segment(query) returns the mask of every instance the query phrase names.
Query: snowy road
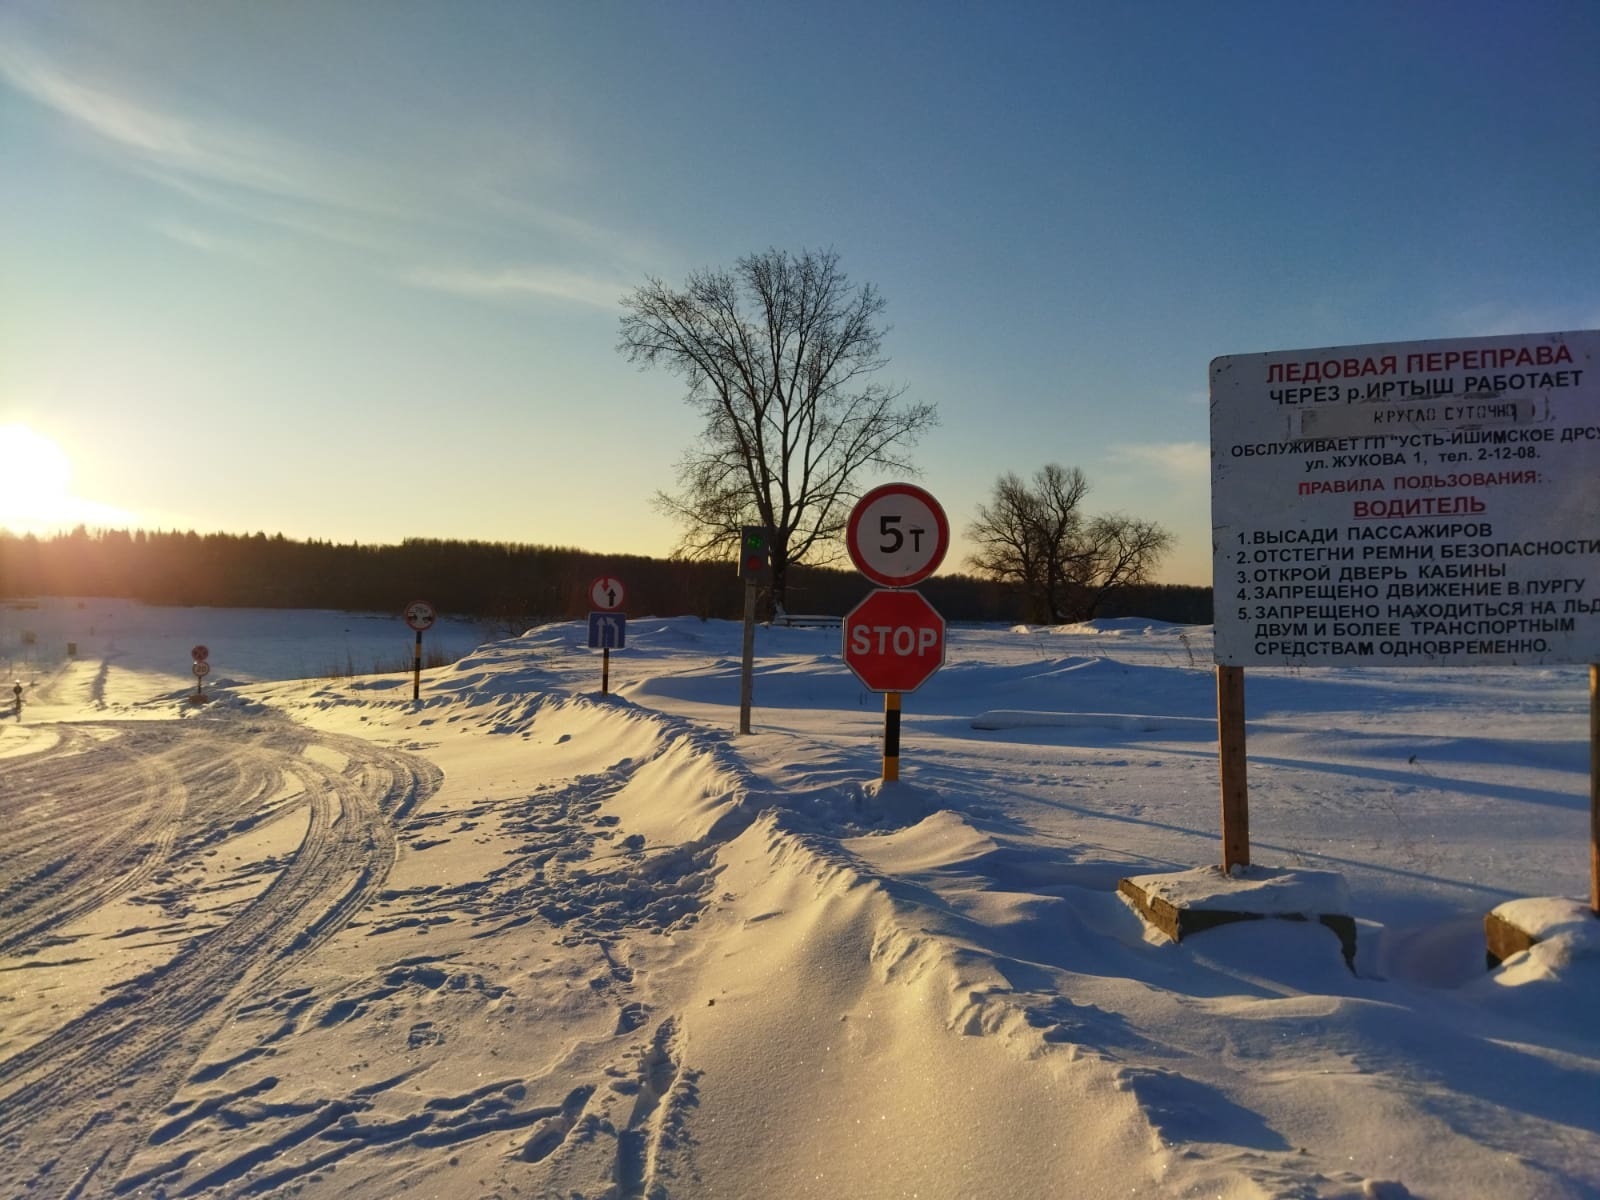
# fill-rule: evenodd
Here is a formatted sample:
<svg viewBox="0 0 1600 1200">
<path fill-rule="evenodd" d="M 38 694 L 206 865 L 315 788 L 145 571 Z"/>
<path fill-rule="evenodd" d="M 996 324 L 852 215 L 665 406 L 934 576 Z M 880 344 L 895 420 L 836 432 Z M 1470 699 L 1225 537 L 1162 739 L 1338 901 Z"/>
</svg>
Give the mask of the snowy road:
<svg viewBox="0 0 1600 1200">
<path fill-rule="evenodd" d="M 1339 872 L 1360 930 L 1354 970 L 1319 922 L 1251 921 L 1172 943 L 1149 930 L 1117 893 L 1120 877 L 1214 862 L 1216 799 L 1208 631 L 1151 625 L 955 630 L 947 665 L 906 704 L 901 781 L 880 783 L 881 704 L 842 667 L 837 638 L 814 630 L 759 630 L 754 733 L 737 735 L 738 626 L 685 618 L 634 621 L 604 697 L 581 624 L 545 625 L 427 673 L 417 702 L 408 675 L 212 678 L 202 707 L 180 668 L 200 622 L 219 661 L 305 661 L 323 623 L 339 643 L 351 619 L 334 614 L 118 614 L 116 648 L 31 669 L 25 716 L 0 732 L 0 1194 L 31 1200 L 224 1198 L 682 1200 L 700 1197 L 1222 1197 L 1227 1200 L 1586 1200 L 1600 1189 L 1600 1052 L 1593 1033 L 1600 930 L 1574 928 L 1492 973 L 1483 969 L 1482 914 L 1514 896 L 1580 894 L 1584 881 L 1586 678 L 1581 671 L 1259 671 L 1249 691 L 1253 840 L 1263 864 Z"/>
<path fill-rule="evenodd" d="M 420 759 L 354 738 L 311 732 L 279 719 L 242 723 L 201 720 L 113 722 L 55 726 L 55 742 L 9 764 L 0 813 L 10 844 L 0 864 L 0 951 L 30 963 L 11 978 L 70 971 L 81 942 L 99 939 L 109 919 L 142 968 L 85 1009 L 68 1000 L 50 1007 L 59 1023 L 5 1035 L 7 1057 L 0 1064 L 0 1174 L 26 1195 L 81 1195 L 93 1180 L 114 1180 L 153 1127 L 182 1076 L 243 1001 L 336 933 L 382 889 L 396 857 L 395 824 L 436 789 L 440 772 Z M 120 923 L 130 906 L 148 914 L 144 922 Z"/>
</svg>

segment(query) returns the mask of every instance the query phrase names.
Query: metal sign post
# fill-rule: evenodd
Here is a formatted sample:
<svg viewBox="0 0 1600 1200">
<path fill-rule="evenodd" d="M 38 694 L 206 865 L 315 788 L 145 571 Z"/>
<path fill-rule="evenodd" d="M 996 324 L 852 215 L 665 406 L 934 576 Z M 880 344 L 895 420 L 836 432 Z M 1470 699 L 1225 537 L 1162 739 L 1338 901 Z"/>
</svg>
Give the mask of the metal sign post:
<svg viewBox="0 0 1600 1200">
<path fill-rule="evenodd" d="M 591 612 L 588 621 L 588 647 L 602 649 L 602 668 L 601 695 L 609 695 L 609 655 L 613 648 L 624 648 L 626 640 L 626 616 L 620 613 Z"/>
<path fill-rule="evenodd" d="M 194 703 L 204 703 L 204 696 L 202 682 L 205 675 L 209 673 L 209 648 L 203 644 L 197 644 L 192 648 L 191 653 L 193 664 L 193 673 L 196 678 L 196 693 L 193 699 Z"/>
<path fill-rule="evenodd" d="M 946 640 L 944 619 L 919 592 L 909 589 L 876 589 L 842 619 L 844 661 L 866 687 L 885 694 L 883 780 L 892 782 L 898 778 L 902 693 L 916 690 L 944 664 Z"/>
<path fill-rule="evenodd" d="M 413 666 L 413 701 L 420 700 L 420 674 L 422 659 L 422 639 L 423 631 L 430 627 L 436 621 L 436 614 L 432 605 L 426 601 L 417 600 L 412 602 L 406 607 L 404 616 L 409 627 L 415 631 Z"/>
<path fill-rule="evenodd" d="M 589 597 L 596 610 L 588 614 L 588 646 L 602 649 L 602 667 L 601 696 L 609 695 L 609 656 L 612 648 L 623 648 L 626 637 L 626 615 L 619 611 L 625 597 L 625 587 L 616 577 L 602 576 L 592 581 Z"/>
<path fill-rule="evenodd" d="M 884 693 L 885 726 L 883 752 L 882 779 L 886 782 L 896 781 L 899 777 L 899 752 L 901 705 L 901 693 L 894 691 Z"/>
<path fill-rule="evenodd" d="M 885 693 L 882 778 L 886 783 L 899 780 L 902 693 L 916 690 L 944 663 L 946 626 L 941 615 L 911 586 L 932 574 L 942 562 L 949 545 L 949 524 L 942 507 L 931 494 L 909 483 L 887 483 L 868 492 L 856 503 L 847 522 L 846 543 L 851 559 L 863 575 L 880 586 L 846 615 L 842 622 L 843 659 L 867 688 Z"/>
</svg>

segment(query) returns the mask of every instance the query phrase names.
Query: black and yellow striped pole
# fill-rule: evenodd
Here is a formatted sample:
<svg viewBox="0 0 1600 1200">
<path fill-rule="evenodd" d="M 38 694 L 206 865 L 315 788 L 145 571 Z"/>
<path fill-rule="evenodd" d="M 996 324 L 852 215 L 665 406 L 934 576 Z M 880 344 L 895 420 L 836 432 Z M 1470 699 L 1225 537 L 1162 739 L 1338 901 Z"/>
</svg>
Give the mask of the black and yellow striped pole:
<svg viewBox="0 0 1600 1200">
<path fill-rule="evenodd" d="M 436 618 L 436 613 L 432 605 L 426 601 L 418 600 L 407 605 L 404 614 L 406 622 L 415 632 L 413 664 L 413 701 L 420 700 L 420 673 L 422 662 L 422 645 L 423 631 L 431 626 Z"/>
<path fill-rule="evenodd" d="M 885 721 L 882 780 L 886 782 L 897 781 L 899 776 L 900 736 L 901 714 L 901 692 L 885 692 Z"/>
</svg>

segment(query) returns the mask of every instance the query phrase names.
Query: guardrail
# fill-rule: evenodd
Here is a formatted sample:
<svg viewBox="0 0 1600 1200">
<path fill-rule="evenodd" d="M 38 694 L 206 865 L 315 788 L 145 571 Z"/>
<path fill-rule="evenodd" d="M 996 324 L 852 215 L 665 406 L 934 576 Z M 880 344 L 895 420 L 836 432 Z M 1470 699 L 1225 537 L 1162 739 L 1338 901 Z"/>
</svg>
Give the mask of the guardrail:
<svg viewBox="0 0 1600 1200">
<path fill-rule="evenodd" d="M 842 617 L 824 614 L 789 614 L 779 606 L 776 610 L 772 621 L 773 625 L 801 628 L 839 628 L 842 624 Z"/>
</svg>

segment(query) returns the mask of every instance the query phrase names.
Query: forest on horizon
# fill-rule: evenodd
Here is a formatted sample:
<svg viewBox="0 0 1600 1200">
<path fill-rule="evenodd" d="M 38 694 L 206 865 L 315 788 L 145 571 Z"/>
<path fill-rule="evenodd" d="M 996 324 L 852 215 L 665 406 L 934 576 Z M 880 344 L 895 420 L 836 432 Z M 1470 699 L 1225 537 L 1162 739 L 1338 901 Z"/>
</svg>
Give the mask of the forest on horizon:
<svg viewBox="0 0 1600 1200">
<path fill-rule="evenodd" d="M 44 537 L 0 531 L 0 599 L 59 596 L 127 598 L 155 605 L 397 611 L 412 600 L 425 599 L 442 613 L 504 622 L 509 629 L 581 617 L 590 609 L 589 586 L 601 574 L 620 578 L 628 592 L 624 610 L 637 615 L 741 619 L 744 591 L 735 563 L 599 554 L 574 548 L 418 538 L 391 545 L 342 544 L 274 535 L 85 529 Z M 1019 622 L 1026 606 L 1017 587 L 961 573 L 928 578 L 918 588 L 949 622 Z M 1095 617 L 1135 616 L 1188 624 L 1208 624 L 1212 618 L 1212 590 L 1192 585 L 1144 584 L 1118 589 L 1103 598 Z M 873 588 L 854 569 L 799 565 L 791 569 L 788 610 L 798 614 L 843 615 Z"/>
</svg>

